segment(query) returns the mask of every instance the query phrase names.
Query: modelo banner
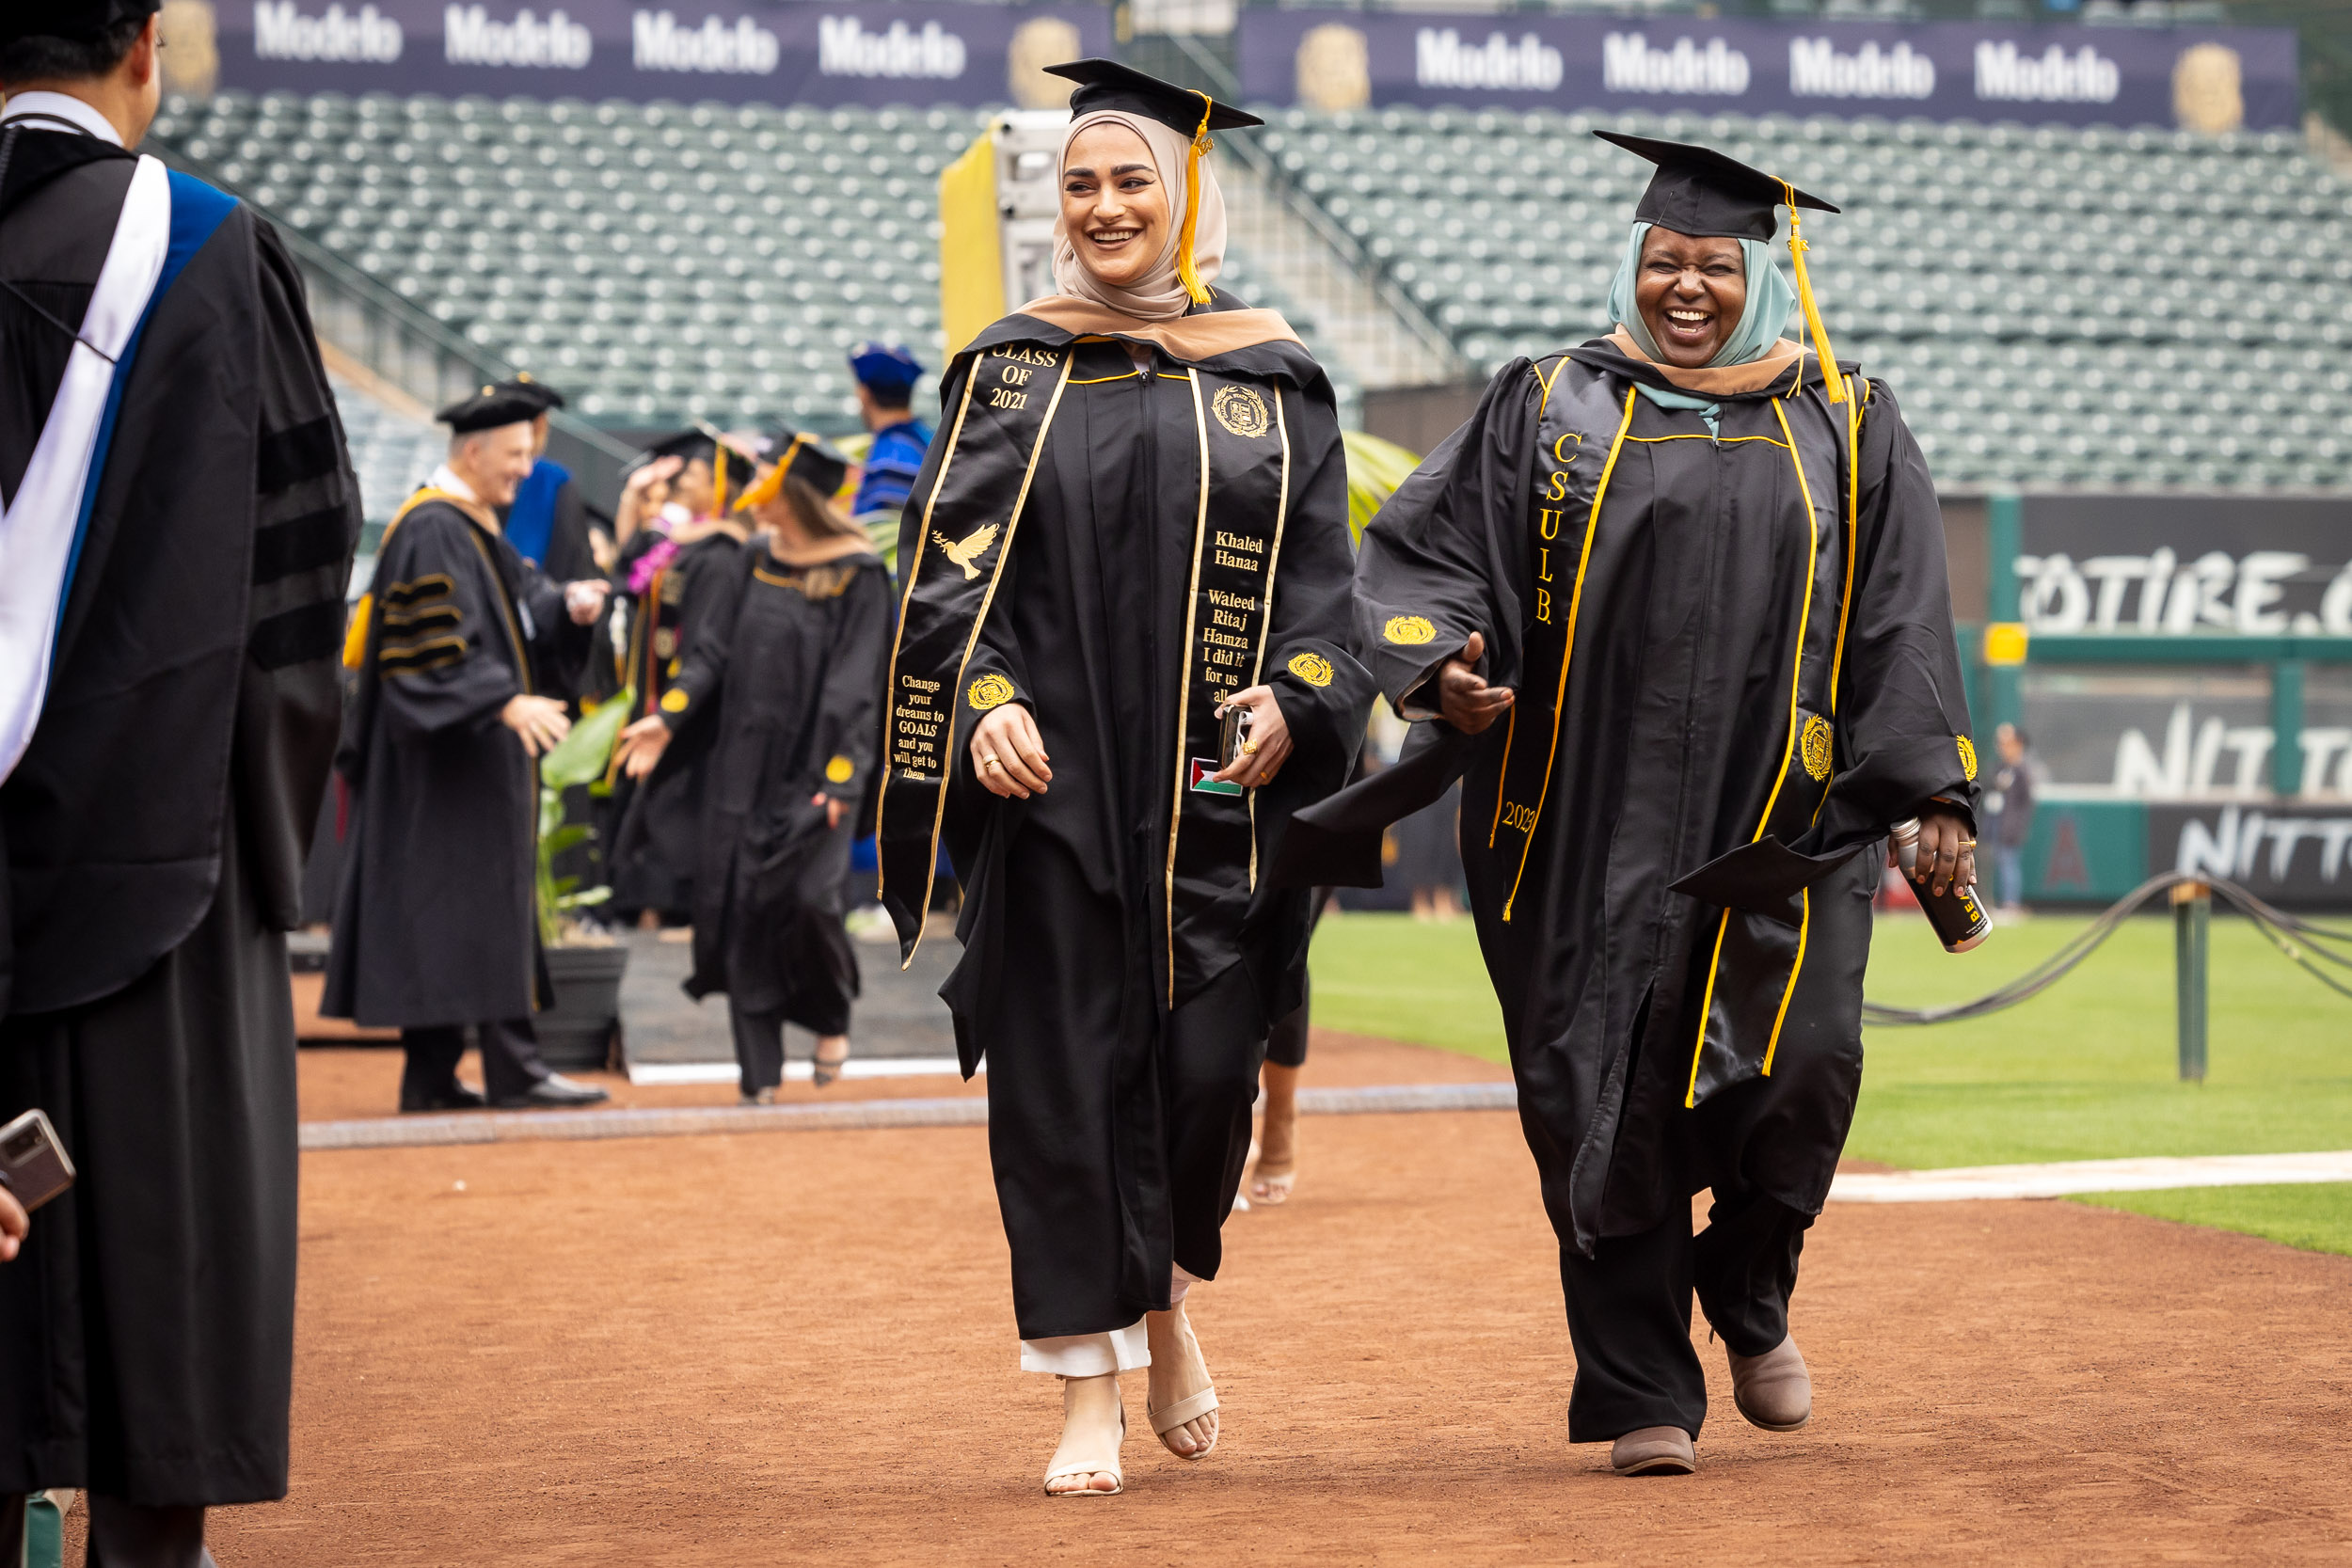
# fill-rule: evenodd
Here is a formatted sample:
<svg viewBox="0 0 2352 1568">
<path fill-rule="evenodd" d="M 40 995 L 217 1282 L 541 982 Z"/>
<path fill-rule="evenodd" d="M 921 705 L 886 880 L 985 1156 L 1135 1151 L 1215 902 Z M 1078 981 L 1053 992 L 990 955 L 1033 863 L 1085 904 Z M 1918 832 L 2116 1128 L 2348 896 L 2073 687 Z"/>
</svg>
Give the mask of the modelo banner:
<svg viewBox="0 0 2352 1568">
<path fill-rule="evenodd" d="M 1247 98 L 1334 110 L 1403 103 L 1523 109 L 1912 117 L 1955 119 L 2180 126 L 2208 133 L 2299 127 L 2296 35 L 2286 28 L 2186 27 L 2161 29 L 2040 26 L 1995 23 L 1921 24 L 1788 23 L 1699 18 L 1359 13 L 1335 20 L 1328 11 L 1248 8 L 1241 15 L 1238 55 Z"/>
<path fill-rule="evenodd" d="M 1044 107 L 1066 103 L 1070 84 L 1042 74 L 1046 64 L 1109 52 L 1108 12 L 1101 8 L 932 4 L 760 3 L 756 0 L 170 0 L 165 8 L 167 85 L 178 90 L 317 91 L 653 98 L 821 104 L 996 104 Z"/>
</svg>

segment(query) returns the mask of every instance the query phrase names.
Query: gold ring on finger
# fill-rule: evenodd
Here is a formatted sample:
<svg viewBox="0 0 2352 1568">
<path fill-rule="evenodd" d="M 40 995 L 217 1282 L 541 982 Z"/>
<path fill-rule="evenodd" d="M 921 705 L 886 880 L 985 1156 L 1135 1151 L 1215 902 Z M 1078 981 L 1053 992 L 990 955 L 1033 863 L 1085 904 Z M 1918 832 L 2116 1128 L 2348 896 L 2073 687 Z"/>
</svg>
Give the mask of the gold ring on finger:
<svg viewBox="0 0 2352 1568">
<path fill-rule="evenodd" d="M 1000 765 L 998 760 L 994 755 L 990 755 L 983 760 L 982 766 L 985 770 L 993 770 L 998 768 Z"/>
<path fill-rule="evenodd" d="M 1253 739 L 1246 738 L 1240 742 L 1239 751 L 1246 755 L 1256 755 L 1260 749 L 1259 744 Z"/>
</svg>

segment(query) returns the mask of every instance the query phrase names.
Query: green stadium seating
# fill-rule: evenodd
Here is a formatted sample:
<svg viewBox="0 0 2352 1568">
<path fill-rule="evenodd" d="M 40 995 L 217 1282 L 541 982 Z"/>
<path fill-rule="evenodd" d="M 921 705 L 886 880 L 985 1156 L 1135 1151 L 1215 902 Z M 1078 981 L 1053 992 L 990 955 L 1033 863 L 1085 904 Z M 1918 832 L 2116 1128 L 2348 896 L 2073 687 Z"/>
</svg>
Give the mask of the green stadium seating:
<svg viewBox="0 0 2352 1568">
<path fill-rule="evenodd" d="M 835 433 L 857 425 L 846 350 L 869 336 L 907 341 L 936 368 L 941 349 L 936 176 L 971 141 L 978 118 L 966 110 L 819 109 L 509 99 L 223 93 L 201 103 L 171 99 L 151 135 L 277 218 L 367 272 L 476 345 L 566 389 L 581 416 L 613 428 L 783 418 Z M 1287 306 L 1237 257 L 1225 282 L 1255 303 Z"/>
<path fill-rule="evenodd" d="M 1298 194 L 1321 205 L 1433 319 L 1479 372 L 1607 331 L 1606 294 L 1648 166 L 1589 136 L 1596 124 L 1710 144 L 1840 202 L 1845 214 L 1807 218 L 1810 266 L 1834 347 L 1893 387 L 1941 484 L 2342 486 L 2352 483 L 2352 187 L 2312 159 L 2296 137 L 1820 119 L 1573 116 L 1403 109 L 1335 114 L 1269 108 L 1263 141 Z"/>
</svg>

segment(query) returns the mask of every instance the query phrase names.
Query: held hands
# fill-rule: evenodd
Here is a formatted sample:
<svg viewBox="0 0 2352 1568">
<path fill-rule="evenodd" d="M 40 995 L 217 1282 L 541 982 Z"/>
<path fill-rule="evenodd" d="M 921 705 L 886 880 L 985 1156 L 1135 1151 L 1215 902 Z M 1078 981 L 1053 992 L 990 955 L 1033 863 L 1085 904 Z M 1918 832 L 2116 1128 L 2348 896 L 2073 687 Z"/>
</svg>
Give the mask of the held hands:
<svg viewBox="0 0 2352 1568">
<path fill-rule="evenodd" d="M 975 727 L 969 747 L 975 768 L 981 784 L 998 797 L 1028 799 L 1032 793 L 1045 793 L 1053 775 L 1035 721 L 1024 705 L 1008 702 L 985 713 Z"/>
<path fill-rule="evenodd" d="M 1516 696 L 1510 688 L 1490 686 L 1474 667 L 1485 652 L 1484 633 L 1472 632 L 1460 653 L 1443 661 L 1437 678 L 1438 709 L 1442 718 L 1456 729 L 1470 735 L 1482 733 L 1511 707 Z"/>
<path fill-rule="evenodd" d="M 564 704 L 553 699 L 531 694 L 518 694 L 509 700 L 501 712 L 501 721 L 519 736 L 530 755 L 538 756 L 562 740 L 571 728 L 571 722 Z"/>
<path fill-rule="evenodd" d="M 1294 747 L 1274 689 L 1262 685 L 1236 691 L 1218 710 L 1218 716 L 1234 707 L 1248 709 L 1251 715 L 1240 753 L 1232 763 L 1214 776 L 1215 782 L 1238 784 L 1248 788 L 1271 783 Z"/>
<path fill-rule="evenodd" d="M 640 780 L 654 769 L 671 740 L 671 731 L 660 715 L 650 715 L 633 721 L 620 733 L 616 750 L 627 777 Z"/>
<path fill-rule="evenodd" d="M 1947 808 L 1931 804 L 1919 812 L 1920 832 L 1914 868 L 1910 874 L 1914 881 L 1928 885 L 1932 879 L 1931 894 L 1941 896 L 1951 885 L 1969 886 L 1976 882 L 1975 841 L 1969 834 L 1964 816 Z M 1890 840 L 1887 863 L 1891 867 L 1899 864 L 1894 846 Z"/>
<path fill-rule="evenodd" d="M 612 586 L 610 582 L 600 578 L 569 582 L 565 585 L 564 596 L 568 616 L 574 624 L 584 626 L 593 624 L 602 612 Z"/>
</svg>

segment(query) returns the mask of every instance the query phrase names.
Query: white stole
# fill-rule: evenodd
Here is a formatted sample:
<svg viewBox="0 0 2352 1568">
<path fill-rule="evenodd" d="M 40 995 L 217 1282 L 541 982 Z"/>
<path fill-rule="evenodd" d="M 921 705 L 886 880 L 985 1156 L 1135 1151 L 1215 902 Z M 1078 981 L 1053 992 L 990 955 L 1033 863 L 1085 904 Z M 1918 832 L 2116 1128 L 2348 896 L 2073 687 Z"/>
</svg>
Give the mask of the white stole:
<svg viewBox="0 0 2352 1568">
<path fill-rule="evenodd" d="M 117 364 L 147 310 L 165 264 L 170 234 L 171 201 L 167 170 L 156 158 L 142 155 L 134 172 L 108 251 L 65 372 L 18 492 L 0 514 L 0 781 L 8 777 L 27 748 L 41 715 L 67 583 L 86 512 L 97 441 L 117 377 Z"/>
</svg>

